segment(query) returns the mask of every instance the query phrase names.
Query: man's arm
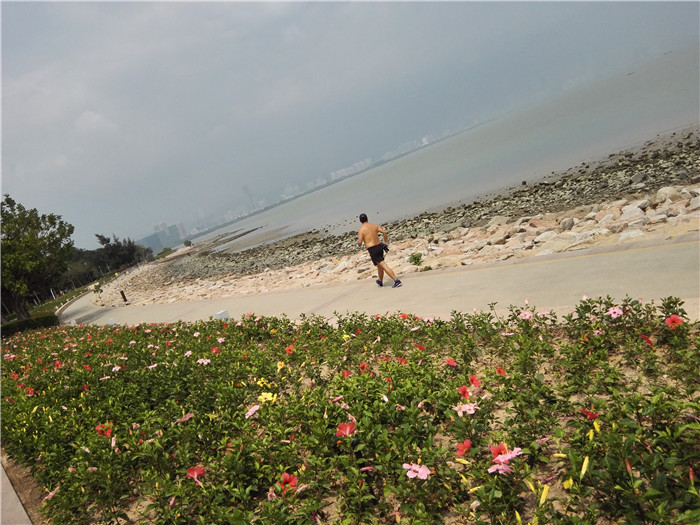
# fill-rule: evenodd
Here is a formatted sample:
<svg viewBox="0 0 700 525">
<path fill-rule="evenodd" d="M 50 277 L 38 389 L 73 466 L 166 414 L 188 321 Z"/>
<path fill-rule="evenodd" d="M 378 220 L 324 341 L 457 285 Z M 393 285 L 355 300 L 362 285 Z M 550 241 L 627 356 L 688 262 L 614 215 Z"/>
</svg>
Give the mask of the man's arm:
<svg viewBox="0 0 700 525">
<path fill-rule="evenodd" d="M 380 226 L 378 226 L 378 232 L 379 232 L 383 235 L 384 239 L 384 243 L 387 244 L 389 243 L 388 235 L 386 231 Z"/>
<path fill-rule="evenodd" d="M 363 235 L 361 230 L 359 230 L 358 233 L 358 246 L 361 247 L 363 243 Z"/>
</svg>

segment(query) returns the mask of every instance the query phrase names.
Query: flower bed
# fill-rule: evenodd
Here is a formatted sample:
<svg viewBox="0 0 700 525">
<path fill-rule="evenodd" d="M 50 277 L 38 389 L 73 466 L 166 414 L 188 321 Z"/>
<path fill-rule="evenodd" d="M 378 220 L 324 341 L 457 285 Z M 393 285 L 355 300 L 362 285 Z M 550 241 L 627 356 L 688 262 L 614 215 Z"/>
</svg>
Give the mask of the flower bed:
<svg viewBox="0 0 700 525">
<path fill-rule="evenodd" d="M 700 404 L 698 400 L 699 338 L 677 299 L 669 298 L 657 306 L 627 299 L 618 305 L 611 298 L 583 299 L 574 313 L 561 319 L 531 307 L 512 307 L 504 320 L 490 312 L 454 313 L 448 322 L 403 314 L 369 317 L 357 314 L 340 316 L 334 324 L 315 316 L 298 321 L 248 315 L 239 320 L 132 326 L 65 326 L 15 335 L 2 343 L 2 444 L 16 461 L 30 466 L 46 494 L 42 509 L 56 523 L 118 522 L 124 520 L 166 524 L 187 523 L 594 523 L 599 519 L 631 523 L 688 523 L 700 521 L 700 501 L 693 477 L 700 458 Z"/>
</svg>

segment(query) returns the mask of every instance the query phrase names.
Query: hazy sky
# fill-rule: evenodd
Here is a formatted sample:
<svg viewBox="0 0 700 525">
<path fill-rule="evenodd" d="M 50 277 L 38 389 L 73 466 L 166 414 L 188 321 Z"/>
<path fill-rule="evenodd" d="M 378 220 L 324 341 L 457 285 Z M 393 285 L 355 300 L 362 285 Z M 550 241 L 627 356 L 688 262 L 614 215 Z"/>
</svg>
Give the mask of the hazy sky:
<svg viewBox="0 0 700 525">
<path fill-rule="evenodd" d="M 24 205 L 44 213 L 56 213 L 75 226 L 74 241 L 79 248 L 98 248 L 94 233 L 137 239 L 152 233 L 157 223 L 189 222 L 228 210 L 242 210 L 249 202 L 243 185 L 257 198 L 275 199 L 291 184 L 305 188 L 306 182 L 369 157 L 375 158 L 405 142 L 526 106 L 693 43 L 699 44 L 698 2 L 388 2 L 194 3 L 2 2 L 2 190 Z"/>
</svg>

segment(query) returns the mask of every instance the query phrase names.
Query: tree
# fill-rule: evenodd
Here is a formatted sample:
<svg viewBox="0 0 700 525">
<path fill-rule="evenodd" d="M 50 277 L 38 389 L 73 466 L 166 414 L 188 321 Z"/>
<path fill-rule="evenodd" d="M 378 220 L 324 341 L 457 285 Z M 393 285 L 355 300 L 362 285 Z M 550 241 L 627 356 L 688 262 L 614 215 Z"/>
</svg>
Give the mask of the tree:
<svg viewBox="0 0 700 525">
<path fill-rule="evenodd" d="M 66 269 L 68 260 L 71 259 L 73 242 L 70 238 L 74 230 L 73 226 L 62 220 L 61 216 L 53 214 L 39 214 L 36 209 L 27 210 L 24 206 L 14 201 L 9 195 L 4 194 L 1 206 L 1 221 L 0 241 L 1 253 L 1 290 L 3 303 L 21 319 L 28 318 L 27 302 L 33 293 L 45 294 Z"/>
<path fill-rule="evenodd" d="M 111 240 L 109 237 L 99 234 L 95 234 L 99 244 L 103 247 L 96 251 L 100 258 L 100 262 L 109 268 L 114 269 L 122 269 L 133 265 L 141 261 L 153 260 L 153 255 L 152 250 L 136 243 L 129 238 L 121 240 L 114 233 Z"/>
</svg>

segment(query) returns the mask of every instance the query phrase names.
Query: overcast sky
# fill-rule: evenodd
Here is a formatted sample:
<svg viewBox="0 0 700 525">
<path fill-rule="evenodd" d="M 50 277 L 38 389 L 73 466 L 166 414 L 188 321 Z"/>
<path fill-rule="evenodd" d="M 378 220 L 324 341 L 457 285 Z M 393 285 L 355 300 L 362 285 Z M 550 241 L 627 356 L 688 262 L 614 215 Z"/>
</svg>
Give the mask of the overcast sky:
<svg viewBox="0 0 700 525">
<path fill-rule="evenodd" d="M 698 2 L 514 2 L 388 2 L 196 3 L 3 2 L 2 7 L 2 190 L 27 207 L 58 214 L 75 226 L 74 241 L 79 248 L 98 248 L 94 233 L 137 239 L 153 232 L 156 223 L 190 223 L 218 212 L 243 209 L 249 203 L 244 184 L 255 198 L 275 199 L 289 186 L 305 187 L 307 182 L 368 157 L 375 158 L 405 142 L 527 106 L 698 41 Z"/>
</svg>

